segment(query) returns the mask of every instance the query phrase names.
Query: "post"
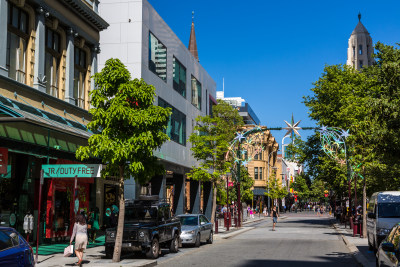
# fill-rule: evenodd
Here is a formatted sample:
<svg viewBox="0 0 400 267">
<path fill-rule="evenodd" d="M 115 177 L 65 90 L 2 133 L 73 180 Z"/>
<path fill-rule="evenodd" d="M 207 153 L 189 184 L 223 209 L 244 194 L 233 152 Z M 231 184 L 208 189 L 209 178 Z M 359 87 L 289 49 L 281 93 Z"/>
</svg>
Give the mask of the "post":
<svg viewBox="0 0 400 267">
<path fill-rule="evenodd" d="M 242 215 L 241 217 L 242 209 L 241 200 L 240 183 L 240 176 L 239 178 L 238 187 L 237 191 L 238 189 L 238 199 L 237 203 L 238 207 L 237 206 L 238 214 L 238 227 L 241 227 L 241 221 Z"/>
<path fill-rule="evenodd" d="M 40 176 L 39 193 L 39 201 L 38 212 L 37 225 L 36 242 L 36 257 L 35 261 L 37 265 L 38 261 L 38 256 L 39 242 L 39 238 L 40 232 L 39 234 L 40 226 L 41 208 L 42 189 L 42 188 L 44 180 L 44 171 L 45 170 L 41 169 Z"/>
<path fill-rule="evenodd" d="M 367 224 L 366 222 L 367 218 L 366 209 L 367 205 L 366 200 L 366 182 L 365 169 L 363 166 L 363 174 L 364 178 L 363 189 L 363 217 L 362 234 L 363 238 L 366 238 L 367 236 Z"/>
<path fill-rule="evenodd" d="M 226 226 L 228 232 L 229 230 L 230 219 L 229 216 L 230 212 L 229 203 L 229 181 L 228 176 L 226 176 L 227 184 L 226 182 L 227 194 L 227 204 L 226 217 L 224 216 L 226 219 L 226 223 L 227 221 Z"/>
</svg>

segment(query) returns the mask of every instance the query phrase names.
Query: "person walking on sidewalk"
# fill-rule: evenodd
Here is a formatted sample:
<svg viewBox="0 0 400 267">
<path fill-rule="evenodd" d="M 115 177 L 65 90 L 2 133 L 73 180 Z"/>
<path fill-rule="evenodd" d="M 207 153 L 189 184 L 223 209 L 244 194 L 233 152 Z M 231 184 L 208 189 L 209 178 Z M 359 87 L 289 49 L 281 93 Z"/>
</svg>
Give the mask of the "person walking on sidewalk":
<svg viewBox="0 0 400 267">
<path fill-rule="evenodd" d="M 275 226 L 278 220 L 278 216 L 279 217 L 277 210 L 276 212 L 276 208 L 274 205 L 272 212 L 271 211 L 271 215 L 273 222 L 273 226 L 272 231 L 275 231 Z"/>
<path fill-rule="evenodd" d="M 78 261 L 75 265 L 79 266 L 82 264 L 83 256 L 83 252 L 87 245 L 88 240 L 87 233 L 87 226 L 85 217 L 80 214 L 76 216 L 72 236 L 71 234 L 70 245 L 72 245 L 72 241 L 73 241 L 75 237 L 75 251 L 77 258 L 78 256 Z"/>
</svg>

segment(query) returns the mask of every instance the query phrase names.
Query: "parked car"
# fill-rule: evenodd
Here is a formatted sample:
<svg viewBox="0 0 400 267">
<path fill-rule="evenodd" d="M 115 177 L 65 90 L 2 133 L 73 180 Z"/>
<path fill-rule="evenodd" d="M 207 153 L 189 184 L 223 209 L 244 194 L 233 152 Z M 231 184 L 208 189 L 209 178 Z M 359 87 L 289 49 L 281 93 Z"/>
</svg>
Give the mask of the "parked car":
<svg viewBox="0 0 400 267">
<path fill-rule="evenodd" d="M 377 250 L 380 244 L 385 238 L 390 231 L 390 230 L 396 223 L 400 222 L 400 191 L 385 191 L 383 192 L 377 192 L 372 195 L 368 206 L 367 215 L 367 234 L 369 249 Z"/>
<path fill-rule="evenodd" d="M 388 236 L 383 240 L 378 249 L 376 256 L 376 265 L 379 266 L 389 266 L 398 267 L 400 254 L 399 253 L 400 225 L 400 223 L 396 223 L 391 230 Z"/>
<path fill-rule="evenodd" d="M 199 247 L 201 242 L 205 242 L 209 244 L 213 243 L 213 225 L 204 215 L 200 214 L 186 214 L 177 216 L 181 222 L 182 232 L 180 236 L 182 244 L 190 244 Z"/>
<path fill-rule="evenodd" d="M 0 262 L 2 266 L 13 267 L 27 267 L 34 266 L 35 264 L 33 256 L 33 251 L 28 243 L 14 228 L 6 227 L 0 227 Z"/>
<path fill-rule="evenodd" d="M 179 246 L 179 238 L 181 231 L 181 222 L 175 217 L 171 217 L 170 208 L 170 204 L 159 200 L 157 196 L 142 196 L 135 200 L 125 200 L 125 206 L 124 229 L 122 240 L 122 250 L 139 251 L 146 254 L 147 258 L 157 259 L 160 252 L 160 247 L 164 247 L 169 248 L 170 252 L 174 253 L 178 252 Z M 106 257 L 111 258 L 113 254 L 117 229 L 115 228 L 106 229 L 105 247 Z"/>
</svg>

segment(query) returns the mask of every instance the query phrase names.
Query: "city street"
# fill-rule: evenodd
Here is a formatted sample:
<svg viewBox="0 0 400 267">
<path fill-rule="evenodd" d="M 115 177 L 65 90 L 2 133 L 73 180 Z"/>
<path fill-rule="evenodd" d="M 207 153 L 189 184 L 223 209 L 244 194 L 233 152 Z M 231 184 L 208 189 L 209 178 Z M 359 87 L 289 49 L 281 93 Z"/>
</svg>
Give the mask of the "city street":
<svg viewBox="0 0 400 267">
<path fill-rule="evenodd" d="M 186 266 L 249 266 L 357 266 L 357 264 L 351 256 L 348 250 L 338 234 L 335 231 L 330 224 L 330 219 L 327 217 L 319 217 L 312 213 L 299 213 L 285 214 L 286 218 L 278 221 L 276 231 L 272 231 L 271 222 L 270 218 L 253 224 L 255 228 L 229 239 L 218 240 L 212 245 L 204 245 L 197 249 L 191 249 L 188 251 L 182 248 L 180 253 L 173 255 L 166 255 L 158 259 L 158 265 L 167 267 Z"/>
</svg>

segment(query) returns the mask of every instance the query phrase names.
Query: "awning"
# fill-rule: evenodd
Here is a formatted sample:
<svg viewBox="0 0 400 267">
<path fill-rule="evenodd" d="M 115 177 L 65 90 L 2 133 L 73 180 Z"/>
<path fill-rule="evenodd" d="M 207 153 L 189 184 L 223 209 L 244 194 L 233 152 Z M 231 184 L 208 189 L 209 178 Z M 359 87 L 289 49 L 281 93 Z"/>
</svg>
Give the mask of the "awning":
<svg viewBox="0 0 400 267">
<path fill-rule="evenodd" d="M 54 113 L 49 112 L 0 96 L 0 138 L 18 141 L 64 151 L 74 153 L 79 146 L 87 145 L 87 139 L 93 134 L 86 129 L 86 126 L 78 122 L 64 118 Z"/>
<path fill-rule="evenodd" d="M 265 194 L 267 191 L 266 189 L 262 187 L 263 188 L 257 188 L 257 187 L 253 189 L 253 192 L 254 196 L 265 196 L 264 192 Z"/>
</svg>

